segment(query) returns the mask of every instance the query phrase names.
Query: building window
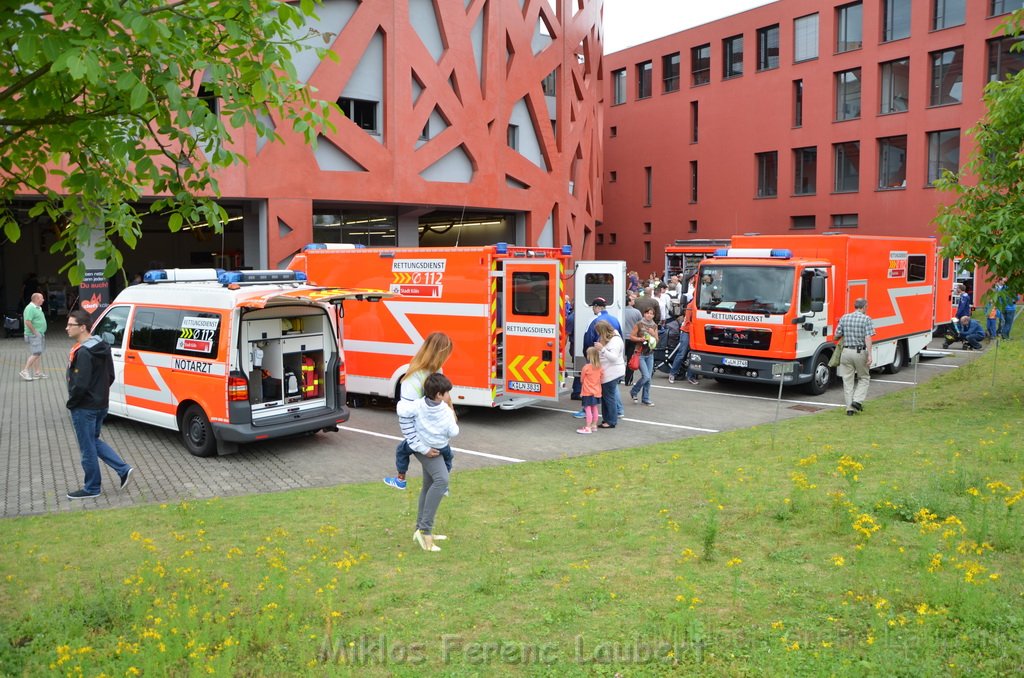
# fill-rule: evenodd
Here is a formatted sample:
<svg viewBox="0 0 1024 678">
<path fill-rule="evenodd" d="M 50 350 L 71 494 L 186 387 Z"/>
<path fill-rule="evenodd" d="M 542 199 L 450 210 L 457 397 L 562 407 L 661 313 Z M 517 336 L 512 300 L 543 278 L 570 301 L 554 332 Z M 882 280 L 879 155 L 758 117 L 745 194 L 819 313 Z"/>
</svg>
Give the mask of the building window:
<svg viewBox="0 0 1024 678">
<path fill-rule="evenodd" d="M 643 246 L 643 263 L 651 263 L 651 241 L 644 241 Z"/>
<path fill-rule="evenodd" d="M 799 216 L 791 216 L 791 228 L 795 230 L 813 230 L 816 225 L 816 220 L 814 215 L 803 215 Z"/>
<path fill-rule="evenodd" d="M 963 25 L 965 22 L 965 8 L 966 0 L 933 0 L 933 19 L 932 26 L 933 30 L 939 30 L 955 26 Z"/>
<path fill-rule="evenodd" d="M 962 103 L 963 47 L 957 47 L 947 50 L 931 53 L 931 86 L 929 103 L 933 106 Z"/>
<path fill-rule="evenodd" d="M 882 15 L 882 41 L 887 42 L 910 37 L 911 7 L 911 0 L 883 0 Z"/>
<path fill-rule="evenodd" d="M 859 150 L 859 142 L 849 142 L 834 144 L 834 193 L 855 192 L 859 190 L 859 167 L 860 163 Z"/>
<path fill-rule="evenodd" d="M 617 171 L 610 171 L 609 174 L 609 183 L 615 183 L 617 180 Z"/>
<path fill-rule="evenodd" d="M 697 101 L 692 101 L 690 104 L 690 139 L 691 143 L 697 143 L 699 134 L 699 105 Z"/>
<path fill-rule="evenodd" d="M 507 145 L 514 150 L 518 150 L 519 146 L 519 129 L 518 125 L 509 124 L 507 130 Z"/>
<path fill-rule="evenodd" d="M 680 90 L 680 53 L 676 52 L 662 57 L 663 83 L 663 91 L 666 93 Z"/>
<path fill-rule="evenodd" d="M 696 203 L 698 199 L 698 165 L 697 161 L 690 161 L 690 203 Z"/>
<path fill-rule="evenodd" d="M 653 174 L 652 167 L 649 166 L 644 168 L 645 178 L 645 199 L 644 206 L 649 208 L 652 204 L 653 188 Z"/>
<path fill-rule="evenodd" d="M 197 92 L 197 96 L 214 116 L 218 115 L 220 110 L 219 101 L 216 94 L 211 87 L 207 87 L 206 83 L 201 83 Z"/>
<path fill-rule="evenodd" d="M 743 71 L 743 36 L 739 35 L 723 39 L 723 78 L 729 78 L 742 75 Z"/>
<path fill-rule="evenodd" d="M 1015 10 L 1024 8 L 1024 0 L 991 0 L 990 7 L 990 16 L 995 16 L 1005 14 Z"/>
<path fill-rule="evenodd" d="M 342 112 L 359 127 L 369 132 L 374 133 L 378 133 L 377 116 L 377 110 L 378 102 L 341 97 L 336 101 Z"/>
<path fill-rule="evenodd" d="M 803 79 L 793 81 L 793 127 L 802 127 L 803 111 Z"/>
<path fill-rule="evenodd" d="M 760 71 L 777 68 L 779 64 L 779 24 L 762 28 L 757 30 L 758 50 L 757 70 Z"/>
<path fill-rule="evenodd" d="M 831 215 L 831 224 L 832 228 L 857 228 L 858 224 L 858 214 L 854 213 L 850 214 L 835 214 Z"/>
<path fill-rule="evenodd" d="M 804 61 L 817 58 L 818 54 L 819 32 L 819 17 L 816 13 L 811 15 L 798 18 L 794 20 L 794 62 Z"/>
<path fill-rule="evenodd" d="M 851 69 L 852 70 L 838 72 L 835 77 L 836 99 L 836 106 L 835 119 L 839 121 L 859 118 L 861 113 L 861 68 Z"/>
<path fill-rule="evenodd" d="M 812 195 L 816 193 L 816 169 L 817 151 L 816 147 L 794 148 L 794 195 Z"/>
<path fill-rule="evenodd" d="M 609 133 L 609 137 L 613 138 L 617 137 L 617 126 L 610 126 Z"/>
<path fill-rule="evenodd" d="M 706 84 L 710 81 L 710 44 L 705 44 L 691 49 L 691 67 L 692 85 L 696 86 Z"/>
<path fill-rule="evenodd" d="M 757 198 L 775 197 L 777 193 L 778 165 L 778 151 L 756 153 L 755 155 L 757 166 L 757 194 Z"/>
<path fill-rule="evenodd" d="M 598 232 L 597 236 L 597 240 L 596 245 L 603 245 L 604 243 L 604 234 Z"/>
<path fill-rule="evenodd" d="M 617 234 L 615 233 L 610 233 L 609 236 L 609 244 L 612 245 L 616 245 L 617 243 Z"/>
<path fill-rule="evenodd" d="M 637 79 L 637 98 L 642 99 L 652 97 L 652 84 L 653 64 L 650 60 L 636 65 Z"/>
<path fill-rule="evenodd" d="M 880 138 L 878 142 L 879 163 L 878 168 L 878 188 L 882 190 L 904 188 L 906 187 L 906 165 L 907 139 L 905 135 L 892 137 Z"/>
<path fill-rule="evenodd" d="M 553 97 L 557 95 L 557 69 L 548 74 L 542 82 L 542 90 L 545 96 L 549 96 Z"/>
<path fill-rule="evenodd" d="M 698 232 L 698 224 L 697 220 L 689 220 L 689 231 L 690 233 L 694 233 Z"/>
<path fill-rule="evenodd" d="M 613 98 L 613 105 L 618 105 L 626 102 L 626 69 L 620 69 L 612 72 Z"/>
<path fill-rule="evenodd" d="M 840 53 L 862 48 L 862 2 L 856 2 L 836 8 L 836 24 L 837 28 L 836 41 L 836 52 Z"/>
<path fill-rule="evenodd" d="M 940 178 L 946 169 L 956 174 L 959 170 L 960 140 L 960 129 L 951 129 L 932 132 L 928 132 L 928 183 L 932 184 Z"/>
<path fill-rule="evenodd" d="M 1004 37 L 988 41 L 989 52 L 988 63 L 988 82 L 1005 79 L 1024 69 L 1024 52 L 1010 49 L 1013 44 L 1024 41 L 1022 37 Z"/>
<path fill-rule="evenodd" d="M 644 222 L 643 227 L 643 233 L 646 234 L 651 234 L 652 232 L 652 223 L 650 222 Z"/>
<path fill-rule="evenodd" d="M 880 114 L 904 112 L 908 110 L 909 88 L 909 58 L 881 63 L 881 83 Z"/>
</svg>

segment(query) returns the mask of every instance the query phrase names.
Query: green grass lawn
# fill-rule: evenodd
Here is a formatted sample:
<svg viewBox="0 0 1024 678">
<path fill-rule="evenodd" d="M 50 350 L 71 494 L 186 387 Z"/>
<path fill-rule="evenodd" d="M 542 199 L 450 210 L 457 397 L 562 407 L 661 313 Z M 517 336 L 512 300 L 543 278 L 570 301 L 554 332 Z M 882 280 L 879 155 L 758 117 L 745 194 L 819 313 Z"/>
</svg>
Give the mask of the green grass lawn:
<svg viewBox="0 0 1024 678">
<path fill-rule="evenodd" d="M 411 541 L 419 483 L 401 494 L 379 483 L 107 511 L 82 512 L 4 520 L 0 576 L 0 673 L 15 675 L 425 675 L 656 675 L 677 672 L 706 675 L 1019 675 L 1024 667 L 1024 489 L 1021 345 L 1010 341 L 983 356 L 918 388 L 871 401 L 865 414 L 849 419 L 840 411 L 791 420 L 765 427 L 577 458 L 457 473 L 439 514 L 438 531 L 450 535 L 439 554 L 424 553 Z"/>
</svg>

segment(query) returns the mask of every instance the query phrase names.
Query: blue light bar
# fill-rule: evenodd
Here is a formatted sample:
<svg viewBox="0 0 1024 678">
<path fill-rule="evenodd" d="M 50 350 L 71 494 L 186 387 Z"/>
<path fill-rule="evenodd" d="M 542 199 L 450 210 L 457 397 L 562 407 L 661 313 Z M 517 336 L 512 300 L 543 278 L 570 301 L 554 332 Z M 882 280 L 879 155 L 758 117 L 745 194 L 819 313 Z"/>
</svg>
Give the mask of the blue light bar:
<svg viewBox="0 0 1024 678">
<path fill-rule="evenodd" d="M 719 248 L 714 251 L 714 257 L 726 257 L 730 254 L 728 248 Z"/>
<path fill-rule="evenodd" d="M 145 273 L 143 277 L 143 283 L 154 283 L 167 280 L 167 274 L 165 270 L 150 270 Z"/>
<path fill-rule="evenodd" d="M 218 276 L 218 281 L 223 285 L 249 283 L 306 282 L 307 276 L 304 272 L 287 270 L 254 270 L 252 271 L 239 271 L 221 272 Z"/>
<path fill-rule="evenodd" d="M 571 245 L 563 245 L 561 249 L 561 253 L 564 255 L 571 256 L 572 254 L 572 250 Z"/>
<path fill-rule="evenodd" d="M 303 247 L 303 251 L 310 250 L 321 250 L 328 249 L 324 243 L 310 243 Z"/>
<path fill-rule="evenodd" d="M 788 249 L 772 249 L 769 255 L 773 258 L 782 258 L 787 259 L 792 258 L 792 251 Z"/>
<path fill-rule="evenodd" d="M 496 253 L 501 254 L 508 254 L 508 243 L 504 242 L 497 242 L 496 245 Z"/>
</svg>

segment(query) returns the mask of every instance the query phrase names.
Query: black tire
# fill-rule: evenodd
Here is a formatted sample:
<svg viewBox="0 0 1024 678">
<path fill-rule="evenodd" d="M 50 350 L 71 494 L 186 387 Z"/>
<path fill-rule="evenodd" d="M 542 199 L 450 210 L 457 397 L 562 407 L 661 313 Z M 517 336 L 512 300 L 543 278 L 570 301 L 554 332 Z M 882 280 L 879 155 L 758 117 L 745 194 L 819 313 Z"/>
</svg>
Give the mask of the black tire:
<svg viewBox="0 0 1024 678">
<path fill-rule="evenodd" d="M 895 374 L 901 371 L 907 362 L 906 354 L 907 352 L 906 346 L 904 342 L 901 341 L 896 344 L 896 351 L 894 357 L 893 362 L 883 368 L 886 374 Z"/>
<path fill-rule="evenodd" d="M 813 395 L 820 395 L 826 392 L 832 384 L 833 380 L 833 372 L 828 363 L 830 356 L 824 353 L 817 356 L 813 365 L 812 374 L 812 379 L 803 386 L 806 393 Z"/>
<path fill-rule="evenodd" d="M 199 457 L 208 457 L 215 456 L 217 452 L 217 442 L 210 422 L 200 406 L 193 404 L 186 409 L 182 417 L 180 428 L 184 445 L 192 455 Z"/>
</svg>

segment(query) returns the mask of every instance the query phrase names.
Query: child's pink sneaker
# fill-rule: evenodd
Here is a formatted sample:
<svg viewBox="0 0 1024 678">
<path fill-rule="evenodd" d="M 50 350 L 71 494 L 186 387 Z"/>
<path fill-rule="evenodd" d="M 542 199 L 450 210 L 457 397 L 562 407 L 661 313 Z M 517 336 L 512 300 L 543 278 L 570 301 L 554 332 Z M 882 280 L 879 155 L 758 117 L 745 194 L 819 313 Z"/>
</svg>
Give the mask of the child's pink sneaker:
<svg viewBox="0 0 1024 678">
<path fill-rule="evenodd" d="M 588 434 L 592 433 L 591 429 L 587 427 L 583 427 L 576 430 L 577 434 Z"/>
</svg>

